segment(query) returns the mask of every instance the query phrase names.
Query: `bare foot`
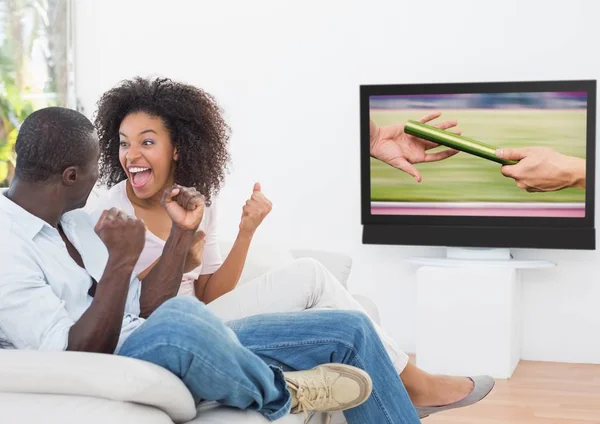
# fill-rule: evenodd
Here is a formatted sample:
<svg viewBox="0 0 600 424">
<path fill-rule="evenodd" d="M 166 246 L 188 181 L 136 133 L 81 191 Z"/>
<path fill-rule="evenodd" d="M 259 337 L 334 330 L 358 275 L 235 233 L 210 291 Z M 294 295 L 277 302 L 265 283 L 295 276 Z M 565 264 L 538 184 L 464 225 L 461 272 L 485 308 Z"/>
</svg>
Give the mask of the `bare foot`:
<svg viewBox="0 0 600 424">
<path fill-rule="evenodd" d="M 426 387 L 418 393 L 411 394 L 410 396 L 415 406 L 443 406 L 458 402 L 470 394 L 473 389 L 473 382 L 470 378 L 438 375 L 428 375 Z"/>
</svg>

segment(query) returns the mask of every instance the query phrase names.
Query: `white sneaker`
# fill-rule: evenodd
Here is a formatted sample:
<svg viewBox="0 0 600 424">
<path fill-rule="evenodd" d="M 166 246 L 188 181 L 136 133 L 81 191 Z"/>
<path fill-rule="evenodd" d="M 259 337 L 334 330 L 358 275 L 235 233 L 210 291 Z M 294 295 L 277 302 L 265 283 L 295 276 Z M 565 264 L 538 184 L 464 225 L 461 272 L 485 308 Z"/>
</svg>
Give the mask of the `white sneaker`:
<svg viewBox="0 0 600 424">
<path fill-rule="evenodd" d="M 325 412 L 341 411 L 358 406 L 368 399 L 372 391 L 372 381 L 369 375 L 364 371 L 352 366 L 341 364 L 328 364 L 315 367 L 311 370 L 290 372 L 284 372 L 288 388 L 292 396 L 292 413 L 299 413 L 304 412 L 306 418 L 308 411 Z"/>
</svg>

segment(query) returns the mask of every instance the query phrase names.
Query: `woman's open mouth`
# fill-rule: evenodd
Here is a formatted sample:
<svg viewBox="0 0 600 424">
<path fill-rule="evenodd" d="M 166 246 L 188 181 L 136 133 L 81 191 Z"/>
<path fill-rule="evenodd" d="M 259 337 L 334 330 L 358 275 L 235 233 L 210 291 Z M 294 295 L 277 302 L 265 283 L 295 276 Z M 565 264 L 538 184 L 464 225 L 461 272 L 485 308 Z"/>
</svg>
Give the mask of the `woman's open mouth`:
<svg viewBox="0 0 600 424">
<path fill-rule="evenodd" d="M 138 189 L 143 188 L 150 178 L 152 174 L 152 169 L 148 167 L 131 167 L 128 169 L 131 177 L 131 183 L 133 187 Z"/>
</svg>

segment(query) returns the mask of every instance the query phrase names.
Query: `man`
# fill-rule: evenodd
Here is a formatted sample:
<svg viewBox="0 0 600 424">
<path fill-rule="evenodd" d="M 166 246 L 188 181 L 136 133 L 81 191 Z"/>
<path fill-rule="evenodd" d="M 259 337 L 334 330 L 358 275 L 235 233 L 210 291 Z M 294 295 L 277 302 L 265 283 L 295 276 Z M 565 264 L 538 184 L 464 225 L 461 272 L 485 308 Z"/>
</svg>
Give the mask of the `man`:
<svg viewBox="0 0 600 424">
<path fill-rule="evenodd" d="M 0 195 L 0 217 L 3 223 L 0 233 L 0 338 L 5 346 L 19 349 L 74 350 L 117 354 L 151 362 L 168 369 L 182 380 L 196 401 L 213 400 L 233 407 L 256 410 L 270 420 L 275 420 L 290 412 L 344 410 L 348 423 L 419 423 L 417 414 L 381 342 L 368 318 L 356 312 L 331 311 L 257 316 L 224 324 L 208 311 L 204 304 L 192 297 L 175 297 L 191 240 L 202 219 L 204 205 L 198 191 L 183 187 L 174 187 L 166 191 L 162 201 L 173 222 L 161 259 L 141 283 L 131 275 L 143 246 L 146 229 L 142 222 L 115 209 L 104 212 L 94 227 L 87 214 L 81 211 L 97 179 L 99 152 L 97 139 L 92 124 L 78 112 L 61 108 L 46 108 L 31 114 L 22 125 L 16 142 L 17 162 L 14 181 L 8 191 Z"/>
</svg>

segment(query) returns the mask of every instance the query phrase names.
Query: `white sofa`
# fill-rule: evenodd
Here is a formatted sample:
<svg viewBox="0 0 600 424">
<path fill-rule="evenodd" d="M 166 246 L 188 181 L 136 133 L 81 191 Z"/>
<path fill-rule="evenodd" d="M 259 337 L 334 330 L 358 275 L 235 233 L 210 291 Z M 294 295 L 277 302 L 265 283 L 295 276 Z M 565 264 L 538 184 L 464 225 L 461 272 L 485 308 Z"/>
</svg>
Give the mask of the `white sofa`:
<svg viewBox="0 0 600 424">
<path fill-rule="evenodd" d="M 0 423 L 5 424 L 170 424 L 177 423 L 200 424 L 227 424 L 231 423 L 264 424 L 269 422 L 258 413 L 227 408 L 211 403 L 204 403 L 196 408 L 188 390 L 173 374 L 153 364 L 120 356 L 72 352 L 49 352 L 0 350 Z M 241 284 L 273 267 L 300 257 L 313 257 L 325 265 L 345 286 L 352 264 L 351 258 L 343 254 L 309 250 L 292 250 L 254 245 L 251 249 L 240 283 Z M 375 305 L 366 298 L 356 296 L 374 320 L 380 321 Z M 287 416 L 277 422 L 284 424 L 302 424 L 304 416 L 300 414 Z M 314 414 L 309 424 L 321 424 L 325 422 L 326 414 Z M 345 422 L 341 413 L 333 415 L 332 424 Z M 222 252 L 228 252 L 230 244 L 222 242 Z"/>
</svg>

